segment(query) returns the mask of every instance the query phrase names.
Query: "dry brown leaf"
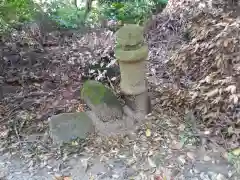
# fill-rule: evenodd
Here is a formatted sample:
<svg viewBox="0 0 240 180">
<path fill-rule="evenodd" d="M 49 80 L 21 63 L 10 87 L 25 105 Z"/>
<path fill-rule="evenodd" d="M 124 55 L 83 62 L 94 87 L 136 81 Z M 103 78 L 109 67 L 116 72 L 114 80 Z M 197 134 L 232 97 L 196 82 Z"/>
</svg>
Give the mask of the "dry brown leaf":
<svg viewBox="0 0 240 180">
<path fill-rule="evenodd" d="M 236 156 L 240 156 L 240 148 L 237 148 L 233 150 L 232 153 Z"/>
<path fill-rule="evenodd" d="M 225 91 L 229 92 L 233 94 L 237 93 L 236 92 L 236 88 L 237 89 L 235 85 L 232 85 L 228 86 L 226 89 L 225 87 Z"/>
<path fill-rule="evenodd" d="M 230 102 L 233 102 L 233 104 L 238 104 L 239 98 L 236 94 L 232 94 L 232 96 L 231 94 L 229 98 Z"/>
<path fill-rule="evenodd" d="M 196 159 L 196 155 L 192 152 L 187 152 L 187 155 L 191 160 L 195 160 Z"/>
<path fill-rule="evenodd" d="M 150 166 L 150 167 L 155 168 L 157 167 L 153 160 L 149 157 L 148 158 L 148 162 Z"/>
<path fill-rule="evenodd" d="M 54 180 L 73 180 L 72 177 L 68 176 L 56 176 L 55 175 Z"/>
<path fill-rule="evenodd" d="M 77 112 L 84 112 L 84 105 L 83 104 L 79 104 L 77 108 Z"/>
<path fill-rule="evenodd" d="M 64 177 L 64 179 L 62 180 L 73 180 L 72 177 Z"/>
<path fill-rule="evenodd" d="M 219 89 L 217 89 L 219 88 L 215 89 L 207 93 L 204 94 L 209 98 L 209 97 L 213 97 L 217 95 L 219 93 Z"/>
</svg>

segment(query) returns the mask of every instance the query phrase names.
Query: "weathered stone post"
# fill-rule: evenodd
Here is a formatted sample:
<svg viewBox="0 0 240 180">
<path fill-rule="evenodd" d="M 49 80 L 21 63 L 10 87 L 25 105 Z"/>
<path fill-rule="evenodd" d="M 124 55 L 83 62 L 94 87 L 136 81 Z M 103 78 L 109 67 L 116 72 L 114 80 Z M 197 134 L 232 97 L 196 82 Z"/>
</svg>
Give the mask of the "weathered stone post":
<svg viewBox="0 0 240 180">
<path fill-rule="evenodd" d="M 120 88 L 126 98 L 127 105 L 131 107 L 134 111 L 143 115 L 147 115 L 150 111 L 151 107 L 150 106 L 150 100 L 148 94 L 147 82 L 146 77 L 146 61 L 148 54 L 148 48 L 144 41 L 143 32 L 143 28 L 140 26 L 132 24 L 128 24 L 119 29 L 116 34 L 117 38 L 117 45 L 115 51 L 115 55 L 118 60 L 120 68 L 121 76 Z"/>
</svg>

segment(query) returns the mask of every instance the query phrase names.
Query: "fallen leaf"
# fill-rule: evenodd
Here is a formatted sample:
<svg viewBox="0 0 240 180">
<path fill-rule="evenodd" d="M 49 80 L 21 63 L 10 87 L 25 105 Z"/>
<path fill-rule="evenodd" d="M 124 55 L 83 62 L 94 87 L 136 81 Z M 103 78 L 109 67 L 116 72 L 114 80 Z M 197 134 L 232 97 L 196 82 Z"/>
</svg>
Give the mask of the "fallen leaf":
<svg viewBox="0 0 240 180">
<path fill-rule="evenodd" d="M 151 130 L 149 129 L 147 129 L 145 133 L 146 135 L 146 137 L 150 137 L 151 135 Z"/>
<path fill-rule="evenodd" d="M 153 160 L 149 157 L 148 158 L 148 162 L 150 166 L 154 168 L 157 167 Z"/>
<path fill-rule="evenodd" d="M 228 128 L 227 132 L 228 130 L 228 134 L 230 134 L 230 135 L 234 133 L 233 127 L 231 126 L 229 127 Z"/>
<path fill-rule="evenodd" d="M 196 157 L 194 153 L 192 152 L 187 152 L 187 156 L 192 160 L 195 160 L 195 156 Z"/>
<path fill-rule="evenodd" d="M 205 160 L 203 161 L 210 161 L 212 159 L 210 157 L 205 155 L 203 159 Z"/>
<path fill-rule="evenodd" d="M 184 124 L 180 124 L 178 128 L 179 128 L 180 131 L 184 131 L 185 129 L 186 128 Z"/>
<path fill-rule="evenodd" d="M 237 89 L 235 85 L 232 85 L 228 86 L 225 90 L 225 91 L 230 92 L 233 94 L 236 93 L 236 89 Z"/>
<path fill-rule="evenodd" d="M 205 94 L 207 97 L 212 97 L 218 94 L 219 93 L 219 89 L 215 89 Z"/>
<path fill-rule="evenodd" d="M 225 39 L 223 43 L 224 47 L 227 47 L 229 43 L 230 39 Z"/>
<path fill-rule="evenodd" d="M 63 180 L 74 180 L 70 177 L 64 177 Z"/>
<path fill-rule="evenodd" d="M 71 144 L 74 146 L 76 146 L 80 144 L 76 141 L 72 141 Z"/>
<path fill-rule="evenodd" d="M 235 104 L 239 103 L 238 102 L 238 96 L 234 94 L 232 94 L 229 98 L 231 103 L 232 102 Z"/>
<path fill-rule="evenodd" d="M 178 149 L 182 149 L 182 148 L 184 144 L 185 143 L 179 142 L 178 142 L 174 140 L 172 144 L 172 148 L 175 149 L 180 150 Z"/>
<path fill-rule="evenodd" d="M 64 180 L 62 176 L 56 176 L 55 175 L 54 180 Z"/>
<path fill-rule="evenodd" d="M 185 157 L 184 155 L 180 155 L 178 158 L 179 161 L 183 164 L 187 163 L 186 162 Z"/>
<path fill-rule="evenodd" d="M 237 148 L 233 150 L 232 153 L 232 154 L 236 156 L 240 156 L 240 148 Z"/>
<path fill-rule="evenodd" d="M 79 104 L 77 108 L 77 112 L 84 112 L 84 105 L 83 104 Z"/>
<path fill-rule="evenodd" d="M 91 175 L 89 179 L 90 180 L 94 180 L 94 176 Z"/>
<path fill-rule="evenodd" d="M 8 135 L 10 130 L 5 126 L 1 126 L 3 127 L 0 127 L 0 138 L 4 138 L 3 139 L 7 138 Z"/>
<path fill-rule="evenodd" d="M 68 176 L 56 176 L 55 175 L 54 180 L 73 180 L 72 177 Z"/>
</svg>

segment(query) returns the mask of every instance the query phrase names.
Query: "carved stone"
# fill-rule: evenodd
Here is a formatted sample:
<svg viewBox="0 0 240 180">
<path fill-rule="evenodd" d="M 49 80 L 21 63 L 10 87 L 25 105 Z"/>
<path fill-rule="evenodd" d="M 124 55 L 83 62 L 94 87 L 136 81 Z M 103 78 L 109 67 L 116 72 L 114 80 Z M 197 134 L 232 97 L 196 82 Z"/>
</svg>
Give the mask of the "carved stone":
<svg viewBox="0 0 240 180">
<path fill-rule="evenodd" d="M 121 78 L 120 87 L 126 98 L 127 105 L 131 107 L 135 111 L 143 115 L 147 115 L 151 111 L 150 102 L 148 94 L 148 90 L 146 76 L 146 62 L 148 55 L 148 48 L 144 41 L 143 32 L 143 28 L 140 26 L 132 24 L 128 24 L 119 29 L 116 34 L 117 36 L 117 45 L 115 51 L 115 55 L 118 60 L 121 74 Z"/>
</svg>

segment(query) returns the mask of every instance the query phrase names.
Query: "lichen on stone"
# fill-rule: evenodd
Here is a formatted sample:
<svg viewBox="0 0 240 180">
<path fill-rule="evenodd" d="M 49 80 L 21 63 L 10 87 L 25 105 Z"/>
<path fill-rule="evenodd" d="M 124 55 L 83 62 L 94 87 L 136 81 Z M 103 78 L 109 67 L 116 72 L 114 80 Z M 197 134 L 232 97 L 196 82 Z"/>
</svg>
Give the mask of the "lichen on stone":
<svg viewBox="0 0 240 180">
<path fill-rule="evenodd" d="M 138 47 L 138 49 L 133 50 L 129 50 L 127 51 L 122 48 L 117 47 L 115 50 L 115 54 L 116 58 L 120 61 L 129 62 L 142 61 L 147 59 L 148 55 L 148 47 L 146 45 L 142 45 L 144 46 Z"/>
<path fill-rule="evenodd" d="M 118 45 L 123 46 L 134 46 L 144 41 L 143 32 L 143 28 L 140 26 L 133 24 L 128 24 L 119 29 L 116 34 L 117 36 L 117 41 Z"/>
</svg>

